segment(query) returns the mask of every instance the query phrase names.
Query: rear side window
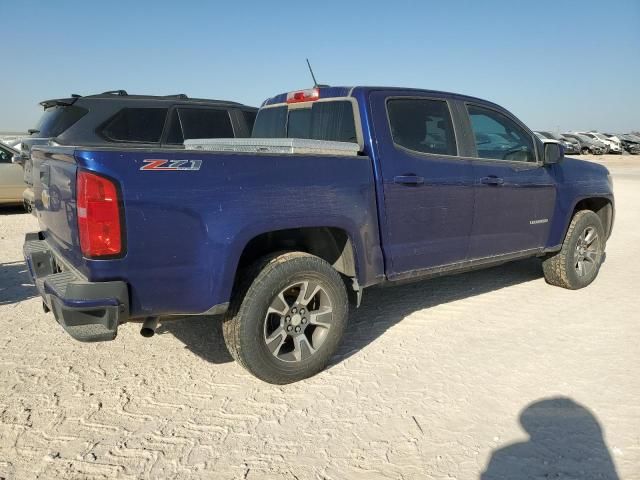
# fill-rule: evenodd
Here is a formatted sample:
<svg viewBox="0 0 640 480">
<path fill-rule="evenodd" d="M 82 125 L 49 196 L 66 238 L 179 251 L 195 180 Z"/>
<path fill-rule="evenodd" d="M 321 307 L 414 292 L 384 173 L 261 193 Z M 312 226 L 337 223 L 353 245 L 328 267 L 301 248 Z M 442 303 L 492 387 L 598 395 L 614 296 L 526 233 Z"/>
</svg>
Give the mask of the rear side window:
<svg viewBox="0 0 640 480">
<path fill-rule="evenodd" d="M 248 132 L 251 132 L 255 123 L 257 112 L 255 111 L 242 111 L 247 126 Z"/>
<path fill-rule="evenodd" d="M 227 110 L 223 110 L 206 108 L 179 108 L 178 113 L 183 133 L 183 140 L 203 138 L 233 138 L 234 134 L 230 118 Z"/>
<path fill-rule="evenodd" d="M 47 108 L 46 108 L 36 128 L 37 132 L 33 136 L 42 137 L 55 137 L 61 134 L 73 125 L 89 111 L 83 108 L 72 105 L 68 106 L 61 105 Z"/>
<path fill-rule="evenodd" d="M 350 142 L 357 142 L 356 130 L 352 103 L 348 101 L 328 101 L 313 103 L 307 107 L 290 109 L 286 106 L 260 109 L 254 126 L 252 138 L 295 138 Z"/>
<path fill-rule="evenodd" d="M 159 142 L 164 126 L 168 110 L 165 108 L 124 108 L 117 113 L 101 130 L 102 135 L 111 141 L 155 143 Z"/>
<path fill-rule="evenodd" d="M 533 139 L 524 129 L 511 119 L 499 112 L 490 109 L 468 104 L 467 108 L 474 134 L 478 157 L 487 159 L 530 162 L 536 161 Z"/>
<path fill-rule="evenodd" d="M 166 143 L 171 144 L 182 144 L 185 140 L 203 138 L 234 138 L 234 133 L 230 118 L 227 110 L 200 108 L 180 108 L 172 112 L 169 132 L 167 136 Z"/>
<path fill-rule="evenodd" d="M 387 104 L 388 113 L 392 136 L 395 143 L 410 150 L 424 153 L 456 156 L 457 152 L 454 130 L 447 102 L 440 100 L 418 99 L 390 99 Z"/>
</svg>

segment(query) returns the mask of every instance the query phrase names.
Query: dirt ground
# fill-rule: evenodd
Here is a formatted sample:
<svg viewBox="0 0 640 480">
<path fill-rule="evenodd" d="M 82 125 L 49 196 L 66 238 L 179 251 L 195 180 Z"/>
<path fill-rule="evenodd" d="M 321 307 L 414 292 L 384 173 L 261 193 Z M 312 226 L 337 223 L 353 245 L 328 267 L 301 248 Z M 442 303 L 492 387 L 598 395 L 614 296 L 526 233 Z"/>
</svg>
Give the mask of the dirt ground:
<svg viewBox="0 0 640 480">
<path fill-rule="evenodd" d="M 227 479 L 417 479 L 538 478 L 571 479 L 606 478 L 640 479 L 640 202 L 640 157 L 600 157 L 614 175 L 617 215 L 605 262 L 596 283 L 578 292 L 549 287 L 542 278 L 539 260 L 529 260 L 477 272 L 366 292 L 363 307 L 353 313 L 346 337 L 330 368 L 313 378 L 284 388 L 259 382 L 232 361 L 223 344 L 218 320 L 209 316 L 165 322 L 152 340 L 139 336 L 139 324 L 123 325 L 115 342 L 85 345 L 70 339 L 43 308 L 27 278 L 20 251 L 24 232 L 37 230 L 35 218 L 15 210 L 0 210 L 0 479 L 204 478 Z"/>
</svg>

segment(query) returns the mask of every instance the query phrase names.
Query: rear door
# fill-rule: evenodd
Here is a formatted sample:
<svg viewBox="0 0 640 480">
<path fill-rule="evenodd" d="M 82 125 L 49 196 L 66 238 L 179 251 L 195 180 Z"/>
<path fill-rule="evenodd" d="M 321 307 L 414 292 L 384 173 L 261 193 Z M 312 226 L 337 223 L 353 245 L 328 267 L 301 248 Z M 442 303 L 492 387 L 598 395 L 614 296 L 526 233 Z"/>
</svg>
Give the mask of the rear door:
<svg viewBox="0 0 640 480">
<path fill-rule="evenodd" d="M 469 251 L 469 258 L 473 260 L 508 254 L 514 254 L 542 248 L 546 242 L 555 203 L 556 190 L 553 179 L 538 157 L 533 136 L 526 128 L 506 113 L 486 106 L 467 103 L 468 121 L 467 126 L 472 130 L 476 153 L 472 161 L 474 180 L 475 207 Z"/>
<path fill-rule="evenodd" d="M 384 251 L 388 262 L 387 269 L 389 278 L 411 276 L 425 270 L 466 260 L 473 217 L 473 171 L 471 161 L 459 157 L 455 130 L 449 102 L 446 98 L 425 96 L 399 96 L 393 92 L 373 92 L 370 98 L 379 153 L 385 213 L 383 219 Z"/>
</svg>

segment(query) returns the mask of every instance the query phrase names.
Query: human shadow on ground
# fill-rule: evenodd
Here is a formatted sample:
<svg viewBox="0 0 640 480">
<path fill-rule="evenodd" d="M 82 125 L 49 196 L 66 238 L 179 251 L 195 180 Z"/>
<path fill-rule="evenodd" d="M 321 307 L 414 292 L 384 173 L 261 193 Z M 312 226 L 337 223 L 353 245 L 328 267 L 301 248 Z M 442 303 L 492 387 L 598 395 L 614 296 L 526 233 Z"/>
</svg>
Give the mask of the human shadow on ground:
<svg viewBox="0 0 640 480">
<path fill-rule="evenodd" d="M 574 480 L 619 480 L 615 466 L 604 440 L 601 427 L 594 414 L 585 407 L 566 397 L 554 397 L 536 401 L 525 408 L 520 415 L 520 423 L 529 436 L 527 441 L 511 444 L 494 451 L 485 471 L 481 476 L 481 480 L 559 479 Z"/>
<path fill-rule="evenodd" d="M 20 302 L 36 296 L 37 291 L 32 283 L 28 272 L 28 268 L 24 262 L 10 262 L 8 263 L 0 263 L 0 305 L 6 305 Z"/>
<path fill-rule="evenodd" d="M 330 363 L 334 365 L 363 349 L 390 328 L 412 313 L 420 310 L 486 293 L 540 278 L 542 274 L 540 259 L 528 259 L 493 268 L 388 287 L 375 287 L 365 290 L 361 307 L 350 311 L 349 324 L 343 338 L 341 346 Z M 187 348 L 204 359 L 213 363 L 224 363 L 232 360 L 225 346 L 222 334 L 221 317 L 183 317 L 177 320 L 161 319 L 157 333 L 161 334 L 170 333 L 184 343 Z"/>
</svg>

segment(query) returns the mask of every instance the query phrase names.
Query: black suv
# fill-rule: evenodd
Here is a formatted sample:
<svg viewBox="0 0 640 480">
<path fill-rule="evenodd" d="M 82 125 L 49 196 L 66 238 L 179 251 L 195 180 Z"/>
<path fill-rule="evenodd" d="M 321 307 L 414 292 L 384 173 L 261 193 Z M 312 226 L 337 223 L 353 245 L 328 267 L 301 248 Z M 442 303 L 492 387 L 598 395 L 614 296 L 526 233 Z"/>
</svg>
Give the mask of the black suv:
<svg viewBox="0 0 640 480">
<path fill-rule="evenodd" d="M 144 148 L 153 147 L 182 148 L 184 140 L 198 138 L 241 138 L 250 137 L 257 110 L 256 108 L 229 101 L 190 98 L 183 94 L 165 96 L 129 95 L 125 90 L 116 90 L 88 96 L 73 95 L 69 98 L 54 99 L 41 102 L 44 112 L 37 127 L 29 131 L 30 135 L 22 141 L 22 153 L 18 160 L 24 167 L 24 178 L 27 185 L 24 195 L 25 208 L 30 211 L 33 204 L 32 177 L 32 167 L 30 159 L 30 151 L 33 146 L 51 143 L 63 145 L 99 146 L 122 144 Z"/>
</svg>

